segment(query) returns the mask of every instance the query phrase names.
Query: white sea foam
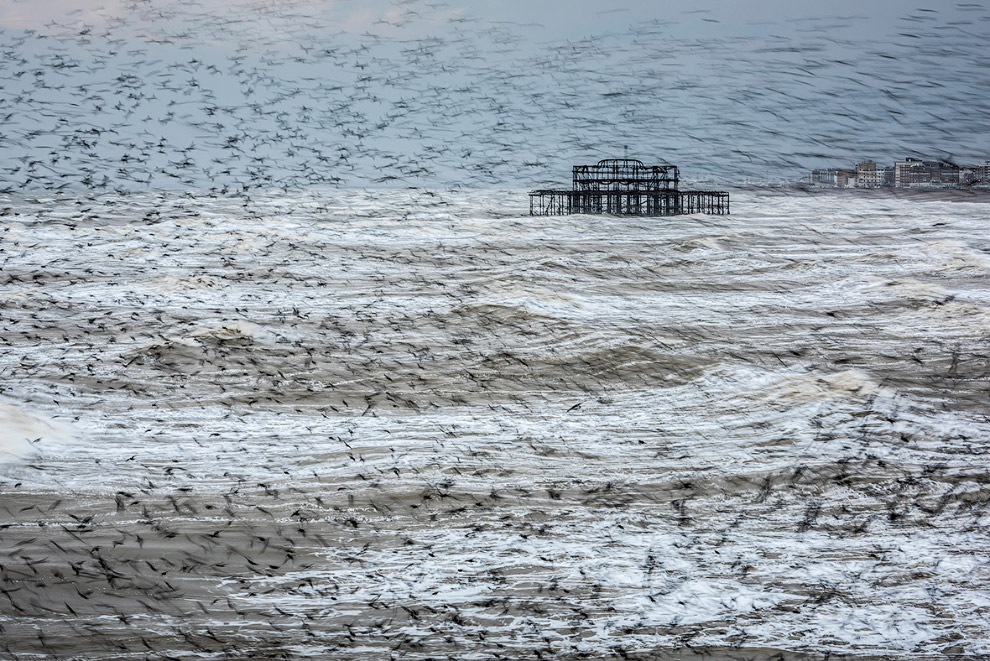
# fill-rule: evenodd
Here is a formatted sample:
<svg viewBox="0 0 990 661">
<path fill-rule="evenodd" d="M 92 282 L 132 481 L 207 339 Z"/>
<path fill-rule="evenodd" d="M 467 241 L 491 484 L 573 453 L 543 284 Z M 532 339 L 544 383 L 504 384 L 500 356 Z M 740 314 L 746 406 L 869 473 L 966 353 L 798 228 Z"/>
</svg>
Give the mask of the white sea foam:
<svg viewBox="0 0 990 661">
<path fill-rule="evenodd" d="M 35 413 L 24 407 L 13 402 L 0 400 L 0 463 L 17 462 L 40 456 L 50 444 L 64 442 L 69 439 L 71 435 L 68 427 L 41 414 Z"/>
<path fill-rule="evenodd" d="M 184 657 L 228 647 L 259 656 L 302 655 L 387 657 L 400 644 L 407 655 L 485 658 L 496 648 L 507 657 L 631 654 L 662 654 L 691 645 L 717 654 L 828 653 L 915 658 L 957 651 L 987 653 L 987 510 L 986 317 L 990 296 L 976 256 L 985 251 L 983 205 L 957 204 L 943 226 L 909 200 L 889 199 L 882 214 L 858 198 L 735 195 L 730 218 L 509 217 L 484 211 L 499 201 L 497 193 L 442 193 L 443 213 L 418 205 L 420 192 L 344 190 L 291 196 L 257 194 L 247 215 L 236 201 L 135 196 L 72 223 L 74 203 L 50 201 L 45 215 L 21 202 L 24 231 L 5 239 L 1 360 L 5 401 L 0 405 L 3 577 L 26 586 L 0 598 L 4 643 L 29 658 L 43 637 L 91 656 L 145 655 L 147 643 Z M 68 443 L 64 418 L 86 443 Z M 143 225 L 148 208 L 162 213 Z"/>
</svg>

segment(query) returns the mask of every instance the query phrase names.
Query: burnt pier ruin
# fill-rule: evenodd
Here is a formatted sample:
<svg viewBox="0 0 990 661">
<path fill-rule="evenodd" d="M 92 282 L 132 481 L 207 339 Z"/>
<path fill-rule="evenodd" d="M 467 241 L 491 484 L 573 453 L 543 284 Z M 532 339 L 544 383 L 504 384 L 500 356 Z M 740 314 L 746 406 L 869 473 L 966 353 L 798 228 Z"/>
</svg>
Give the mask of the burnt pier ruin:
<svg viewBox="0 0 990 661">
<path fill-rule="evenodd" d="M 673 165 L 648 166 L 638 159 L 604 159 L 593 165 L 573 165 L 573 182 L 571 190 L 535 190 L 530 192 L 530 215 L 601 214 L 651 216 L 667 216 L 696 213 L 715 215 L 729 215 L 729 193 L 720 191 L 678 191 L 679 169 Z"/>
</svg>

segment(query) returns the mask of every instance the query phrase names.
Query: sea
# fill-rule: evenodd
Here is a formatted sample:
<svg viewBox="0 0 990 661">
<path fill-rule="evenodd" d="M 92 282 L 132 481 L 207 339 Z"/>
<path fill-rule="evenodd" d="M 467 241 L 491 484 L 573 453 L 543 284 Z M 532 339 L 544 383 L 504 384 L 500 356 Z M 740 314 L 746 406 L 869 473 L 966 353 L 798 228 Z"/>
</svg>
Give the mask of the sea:
<svg viewBox="0 0 990 661">
<path fill-rule="evenodd" d="M 205 192 L 10 194 L 0 197 L 0 659 L 178 659 L 977 658 L 990 653 L 990 196 L 960 194 L 733 189 L 731 215 L 654 218 L 585 215 L 530 217 L 524 189 L 320 189 L 221 196 Z"/>
</svg>

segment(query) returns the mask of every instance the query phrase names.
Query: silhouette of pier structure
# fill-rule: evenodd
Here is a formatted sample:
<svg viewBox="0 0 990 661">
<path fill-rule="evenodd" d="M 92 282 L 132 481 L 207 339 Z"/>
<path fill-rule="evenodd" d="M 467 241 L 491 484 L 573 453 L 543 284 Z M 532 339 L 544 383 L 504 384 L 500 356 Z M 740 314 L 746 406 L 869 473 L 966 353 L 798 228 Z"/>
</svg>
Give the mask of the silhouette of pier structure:
<svg viewBox="0 0 990 661">
<path fill-rule="evenodd" d="M 679 169 L 674 165 L 648 166 L 636 159 L 603 159 L 594 165 L 573 165 L 573 184 L 571 190 L 530 190 L 530 215 L 540 216 L 574 214 L 597 214 L 655 216 L 667 216 L 695 213 L 718 215 L 729 215 L 729 193 L 720 191 L 678 191 Z"/>
</svg>

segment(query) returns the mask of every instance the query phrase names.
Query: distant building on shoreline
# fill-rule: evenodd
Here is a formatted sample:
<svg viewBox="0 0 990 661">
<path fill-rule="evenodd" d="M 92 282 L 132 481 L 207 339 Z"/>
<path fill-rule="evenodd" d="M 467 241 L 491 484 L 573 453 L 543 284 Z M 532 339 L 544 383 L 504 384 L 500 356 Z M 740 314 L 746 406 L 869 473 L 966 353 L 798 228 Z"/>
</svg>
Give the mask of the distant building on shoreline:
<svg viewBox="0 0 990 661">
<path fill-rule="evenodd" d="M 990 161 L 986 161 L 981 165 L 961 166 L 940 161 L 931 161 L 908 157 L 889 166 L 881 167 L 870 159 L 857 164 L 855 168 L 833 168 L 812 170 L 805 182 L 811 186 L 818 188 L 935 188 L 990 187 Z"/>
</svg>

